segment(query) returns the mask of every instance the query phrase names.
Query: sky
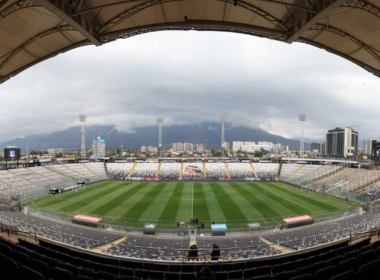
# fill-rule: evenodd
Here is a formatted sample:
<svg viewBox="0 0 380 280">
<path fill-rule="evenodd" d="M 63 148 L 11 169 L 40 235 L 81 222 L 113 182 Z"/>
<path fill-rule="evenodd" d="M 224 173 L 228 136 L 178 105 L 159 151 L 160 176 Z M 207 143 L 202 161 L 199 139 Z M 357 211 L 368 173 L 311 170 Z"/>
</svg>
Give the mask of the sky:
<svg viewBox="0 0 380 280">
<path fill-rule="evenodd" d="M 166 31 L 141 35 L 126 39 L 122 39 L 100 47 L 90 46 L 76 49 L 43 62 L 25 71 L 0 85 L 0 125 L 2 129 L 0 142 L 19 137 L 38 134 L 47 134 L 79 125 L 79 113 L 87 114 L 87 125 L 114 125 L 120 133 L 133 133 L 135 127 L 155 125 L 156 116 L 164 116 L 166 125 L 217 122 L 221 116 L 227 117 L 229 123 L 236 125 L 255 126 L 274 134 L 290 138 L 300 138 L 299 113 L 306 113 L 305 137 L 314 140 L 324 140 L 326 131 L 337 127 L 364 125 L 355 128 L 359 133 L 359 140 L 379 138 L 378 127 L 378 99 L 380 79 L 352 63 L 318 48 L 299 43 L 288 44 L 241 34 L 191 31 Z"/>
</svg>

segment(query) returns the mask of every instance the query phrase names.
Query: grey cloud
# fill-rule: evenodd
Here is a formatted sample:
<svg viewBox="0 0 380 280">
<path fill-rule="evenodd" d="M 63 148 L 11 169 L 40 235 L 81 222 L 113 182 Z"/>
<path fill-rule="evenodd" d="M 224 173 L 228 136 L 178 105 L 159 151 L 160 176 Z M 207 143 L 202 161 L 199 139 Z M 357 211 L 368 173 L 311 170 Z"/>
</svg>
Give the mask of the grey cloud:
<svg viewBox="0 0 380 280">
<path fill-rule="evenodd" d="M 134 133 L 136 127 L 155 125 L 155 116 L 165 116 L 165 125 L 208 122 L 218 122 L 220 116 L 226 116 L 229 122 L 235 125 L 256 126 L 273 133 L 291 138 L 298 137 L 300 133 L 298 114 L 302 112 L 307 113 L 307 121 L 305 125 L 305 137 L 322 140 L 327 130 L 335 127 L 365 123 L 366 126 L 358 128 L 360 139 L 377 139 L 377 106 L 376 102 L 380 80 L 354 64 L 320 49 L 298 43 L 290 45 L 238 34 L 198 32 L 175 32 L 171 31 L 142 35 L 103 46 L 80 48 L 53 58 L 26 71 L 0 86 L 1 101 L 0 106 L 0 125 L 6 133 L 0 134 L 0 141 L 33 134 L 48 133 L 79 125 L 78 116 L 82 112 L 87 115 L 87 125 L 100 124 L 112 124 L 121 133 Z"/>
</svg>

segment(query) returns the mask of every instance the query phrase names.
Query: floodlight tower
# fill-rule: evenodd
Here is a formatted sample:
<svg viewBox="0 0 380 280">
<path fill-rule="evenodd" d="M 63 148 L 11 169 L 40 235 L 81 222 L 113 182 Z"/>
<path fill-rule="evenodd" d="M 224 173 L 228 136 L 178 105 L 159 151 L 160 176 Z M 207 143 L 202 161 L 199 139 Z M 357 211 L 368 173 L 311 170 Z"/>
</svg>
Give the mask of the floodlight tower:
<svg viewBox="0 0 380 280">
<path fill-rule="evenodd" d="M 82 114 L 80 114 L 79 117 L 80 122 L 82 123 L 81 136 L 82 140 L 81 147 L 81 158 L 86 157 L 85 140 L 85 135 L 84 124 L 86 121 L 86 115 Z"/>
<path fill-rule="evenodd" d="M 303 158 L 304 148 L 304 123 L 306 120 L 306 114 L 302 113 L 300 114 L 299 115 L 299 120 L 301 123 L 301 133 L 300 150 L 300 157 L 302 156 Z"/>
<path fill-rule="evenodd" d="M 159 125 L 159 138 L 158 136 L 159 140 L 159 155 L 161 158 L 162 154 L 162 129 L 161 127 L 163 122 L 164 124 L 164 117 L 158 117 L 157 116 L 156 121 Z"/>
<path fill-rule="evenodd" d="M 221 156 L 224 157 L 224 153 L 225 149 L 224 145 L 225 141 L 224 132 L 224 125 L 227 121 L 227 118 L 225 117 L 220 117 L 220 119 L 219 120 L 222 125 L 222 129 L 221 142 L 221 152 L 222 150 Z"/>
</svg>

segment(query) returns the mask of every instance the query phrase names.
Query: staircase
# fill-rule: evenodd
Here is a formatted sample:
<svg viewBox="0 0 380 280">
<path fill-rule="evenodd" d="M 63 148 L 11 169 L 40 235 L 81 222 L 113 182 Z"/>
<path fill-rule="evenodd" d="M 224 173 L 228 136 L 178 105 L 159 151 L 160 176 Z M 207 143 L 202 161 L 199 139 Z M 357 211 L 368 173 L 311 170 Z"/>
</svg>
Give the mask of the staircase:
<svg viewBox="0 0 380 280">
<path fill-rule="evenodd" d="M 282 164 L 280 164 L 278 165 L 277 178 L 281 177 L 280 176 L 280 175 Z"/>
<path fill-rule="evenodd" d="M 300 167 L 287 178 L 284 180 L 287 180 L 293 176 L 301 169 L 306 165 L 301 165 Z"/>
<path fill-rule="evenodd" d="M 203 170 L 204 178 L 206 178 L 206 172 L 205 163 L 203 163 Z"/>
<path fill-rule="evenodd" d="M 162 163 L 159 163 L 158 169 L 156 174 L 156 178 L 158 178 L 159 177 L 159 173 Z"/>
<path fill-rule="evenodd" d="M 249 163 L 253 171 L 255 178 L 258 178 L 253 165 L 252 163 Z"/>
<path fill-rule="evenodd" d="M 28 182 L 29 183 L 34 185 L 40 188 L 44 188 L 43 187 L 26 179 L 21 177 L 14 173 L 8 170 L 6 171 L 10 173 L 13 175 L 23 180 Z"/>
<path fill-rule="evenodd" d="M 230 175 L 227 163 L 225 163 L 226 168 L 227 172 L 228 179 L 229 177 L 230 179 Z"/>
<path fill-rule="evenodd" d="M 130 178 L 136 166 L 136 164 L 135 162 L 127 178 Z"/>
<path fill-rule="evenodd" d="M 183 170 L 183 163 L 181 163 L 180 177 L 181 178 L 182 178 Z"/>
<path fill-rule="evenodd" d="M 83 166 L 93 174 L 95 175 L 93 176 L 99 176 L 96 174 L 85 165 L 86 164 L 81 163 Z"/>
</svg>

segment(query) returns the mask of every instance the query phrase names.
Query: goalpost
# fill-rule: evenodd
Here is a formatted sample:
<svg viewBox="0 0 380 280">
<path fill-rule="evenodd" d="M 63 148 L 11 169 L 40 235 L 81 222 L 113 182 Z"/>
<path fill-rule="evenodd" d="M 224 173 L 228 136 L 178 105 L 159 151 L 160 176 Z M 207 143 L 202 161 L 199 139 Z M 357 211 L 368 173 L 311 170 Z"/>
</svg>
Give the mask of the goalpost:
<svg viewBox="0 0 380 280">
<path fill-rule="evenodd" d="M 301 186 L 301 191 L 304 191 L 309 193 L 310 194 L 314 194 L 315 192 L 314 188 L 310 188 L 305 186 Z"/>
</svg>

